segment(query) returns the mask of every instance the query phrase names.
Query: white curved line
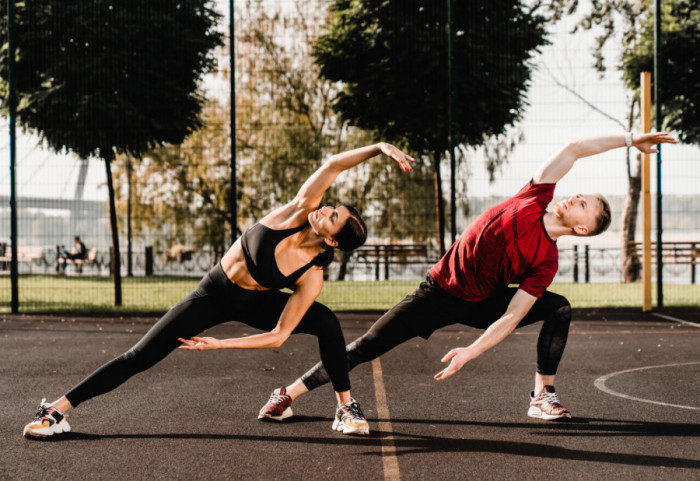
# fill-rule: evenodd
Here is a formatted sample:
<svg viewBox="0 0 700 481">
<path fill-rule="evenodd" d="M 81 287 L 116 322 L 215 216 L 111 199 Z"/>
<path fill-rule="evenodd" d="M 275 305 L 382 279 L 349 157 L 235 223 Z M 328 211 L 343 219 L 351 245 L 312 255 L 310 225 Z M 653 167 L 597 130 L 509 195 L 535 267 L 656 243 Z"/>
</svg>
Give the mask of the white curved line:
<svg viewBox="0 0 700 481">
<path fill-rule="evenodd" d="M 595 387 L 608 394 L 626 399 L 671 407 L 694 410 L 700 410 L 698 407 L 679 405 L 666 403 L 639 398 L 616 392 L 606 386 L 605 383 L 608 379 L 618 375 L 642 370 L 690 365 L 696 364 L 700 364 L 697 360 L 696 362 L 679 363 L 644 367 L 625 370 L 616 372 L 602 376 L 595 380 L 594 383 Z"/>
<path fill-rule="evenodd" d="M 680 319 L 674 317 L 656 313 L 650 313 L 654 316 L 675 322 L 677 322 L 685 325 L 689 325 L 695 327 L 700 327 L 700 324 Z"/>
</svg>

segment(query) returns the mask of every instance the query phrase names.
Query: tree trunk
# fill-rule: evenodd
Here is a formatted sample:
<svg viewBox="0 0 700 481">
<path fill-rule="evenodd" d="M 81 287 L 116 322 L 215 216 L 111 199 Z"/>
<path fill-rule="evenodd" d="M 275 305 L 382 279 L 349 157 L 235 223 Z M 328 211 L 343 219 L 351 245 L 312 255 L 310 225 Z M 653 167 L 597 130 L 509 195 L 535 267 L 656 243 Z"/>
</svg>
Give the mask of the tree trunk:
<svg viewBox="0 0 700 481">
<path fill-rule="evenodd" d="M 627 194 L 624 203 L 622 221 L 622 232 L 621 259 L 623 278 L 626 283 L 630 283 L 639 280 L 641 269 L 641 261 L 630 244 L 635 241 L 636 222 L 638 215 L 638 208 L 641 190 L 641 157 L 638 153 L 635 158 L 635 168 L 631 169 Z"/>
<path fill-rule="evenodd" d="M 444 214 L 444 201 L 442 191 L 442 182 L 440 166 L 440 155 L 438 152 L 434 152 L 433 156 L 434 160 L 435 174 L 435 195 L 437 219 L 437 229 L 440 258 L 445 254 L 444 229 L 445 221 Z"/>
<path fill-rule="evenodd" d="M 109 199 L 110 223 L 112 238 L 112 270 L 114 275 L 115 301 L 115 306 L 122 306 L 121 278 L 120 253 L 119 248 L 119 241 L 116 210 L 114 189 L 111 168 L 111 161 L 105 158 L 105 164 Z"/>
<path fill-rule="evenodd" d="M 126 160 L 127 164 L 126 172 L 127 170 L 127 277 L 133 277 L 132 262 L 132 219 L 131 215 L 132 209 L 131 195 L 132 187 L 132 167 L 130 154 L 128 155 Z"/>
</svg>

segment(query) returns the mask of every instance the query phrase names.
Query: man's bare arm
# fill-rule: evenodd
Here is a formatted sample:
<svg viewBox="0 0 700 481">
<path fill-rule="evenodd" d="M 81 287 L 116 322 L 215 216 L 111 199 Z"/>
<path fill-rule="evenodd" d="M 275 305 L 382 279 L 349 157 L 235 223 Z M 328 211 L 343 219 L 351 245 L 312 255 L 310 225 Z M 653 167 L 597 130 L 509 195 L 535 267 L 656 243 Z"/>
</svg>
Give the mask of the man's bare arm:
<svg viewBox="0 0 700 481">
<path fill-rule="evenodd" d="M 451 361 L 448 367 L 439 372 L 433 377 L 437 380 L 443 380 L 457 372 L 468 362 L 502 341 L 514 330 L 536 302 L 537 298 L 519 288 L 511 300 L 504 315 L 490 326 L 476 341 L 469 346 L 465 347 L 452 349 L 442 358 L 442 362 Z"/>
<path fill-rule="evenodd" d="M 626 137 L 624 133 L 619 135 L 599 136 L 572 140 L 556 154 L 541 166 L 536 172 L 532 179 L 535 184 L 548 183 L 556 183 L 570 170 L 578 159 L 602 153 L 612 149 L 626 147 Z M 654 146 L 662 143 L 677 143 L 674 138 L 665 133 L 650 133 L 633 135 L 631 145 L 645 153 L 658 153 Z"/>
</svg>

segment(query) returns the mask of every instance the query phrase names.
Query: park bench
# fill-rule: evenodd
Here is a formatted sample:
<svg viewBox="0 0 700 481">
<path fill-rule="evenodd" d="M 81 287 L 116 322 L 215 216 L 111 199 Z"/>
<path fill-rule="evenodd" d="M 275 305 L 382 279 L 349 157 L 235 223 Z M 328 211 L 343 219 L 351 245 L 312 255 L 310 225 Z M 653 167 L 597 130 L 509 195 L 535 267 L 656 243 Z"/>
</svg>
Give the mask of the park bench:
<svg viewBox="0 0 700 481">
<path fill-rule="evenodd" d="M 65 259 L 66 265 L 74 265 L 76 274 L 81 274 L 83 266 L 96 265 L 97 248 L 91 248 L 86 250 L 86 257 L 83 259 Z M 62 262 L 63 260 L 59 258 L 56 262 Z"/>
<path fill-rule="evenodd" d="M 23 263 L 29 265 L 31 270 L 31 265 L 39 265 L 42 260 L 43 252 L 44 248 L 40 246 L 18 246 L 17 251 L 17 259 L 19 264 Z M 3 245 L 2 251 L 2 255 L 0 255 L 0 271 L 4 271 L 9 270 L 9 266 L 11 261 L 11 249 L 9 245 Z"/>
<path fill-rule="evenodd" d="M 429 260 L 428 247 L 424 244 L 366 244 L 354 250 L 351 262 L 359 264 L 369 264 L 375 266 L 375 279 L 380 280 L 380 265 L 384 264 L 384 276 L 385 280 L 389 280 L 389 269 L 391 265 L 429 264 L 434 261 Z"/>
<path fill-rule="evenodd" d="M 663 265 L 691 265 L 691 283 L 696 284 L 696 265 L 700 265 L 700 242 L 663 242 L 661 251 Z M 641 259 L 643 255 L 643 244 L 639 242 L 630 242 L 634 255 Z M 655 242 L 651 242 L 651 251 L 652 263 L 657 263 L 657 246 Z"/>
</svg>

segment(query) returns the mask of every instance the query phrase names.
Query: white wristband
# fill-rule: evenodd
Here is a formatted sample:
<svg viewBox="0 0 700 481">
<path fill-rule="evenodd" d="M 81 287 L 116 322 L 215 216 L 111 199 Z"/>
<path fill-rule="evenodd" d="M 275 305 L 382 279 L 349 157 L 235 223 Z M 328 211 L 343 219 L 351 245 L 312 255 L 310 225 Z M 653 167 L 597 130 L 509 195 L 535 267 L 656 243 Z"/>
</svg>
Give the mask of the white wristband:
<svg viewBox="0 0 700 481">
<path fill-rule="evenodd" d="M 632 132 L 627 132 L 625 136 L 625 143 L 626 147 L 631 147 L 632 145 L 632 139 L 633 135 Z"/>
</svg>

